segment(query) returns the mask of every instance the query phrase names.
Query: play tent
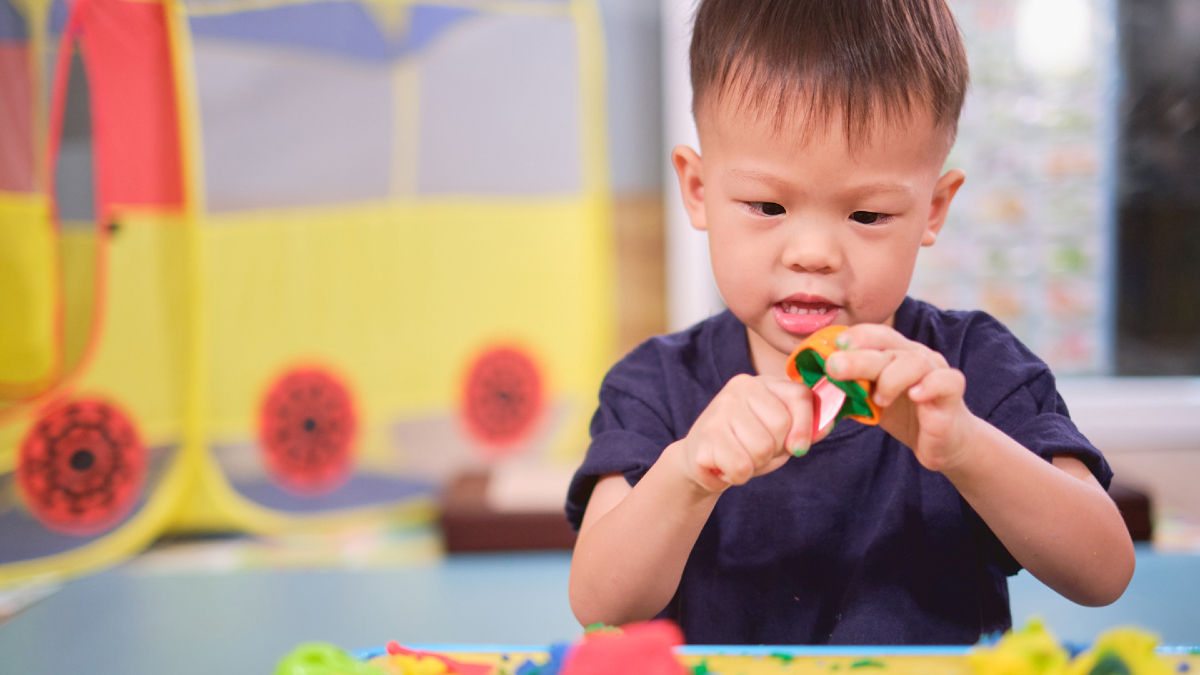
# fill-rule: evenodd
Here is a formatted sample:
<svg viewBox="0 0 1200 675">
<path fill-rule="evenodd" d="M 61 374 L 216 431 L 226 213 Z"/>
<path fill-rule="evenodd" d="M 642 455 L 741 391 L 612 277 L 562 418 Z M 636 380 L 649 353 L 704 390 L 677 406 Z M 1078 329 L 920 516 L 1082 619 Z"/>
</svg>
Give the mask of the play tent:
<svg viewBox="0 0 1200 675">
<path fill-rule="evenodd" d="M 333 525 L 362 517 L 427 518 L 434 489 L 458 471 L 504 461 L 571 462 L 583 450 L 598 383 L 611 356 L 613 315 L 601 34 L 595 5 L 580 0 L 0 0 L 0 584 L 87 569 L 126 557 L 167 529 L 233 529 L 260 532 Z M 83 102 L 91 216 L 82 223 L 62 215 L 60 206 L 81 186 L 64 181 L 64 113 Z"/>
</svg>

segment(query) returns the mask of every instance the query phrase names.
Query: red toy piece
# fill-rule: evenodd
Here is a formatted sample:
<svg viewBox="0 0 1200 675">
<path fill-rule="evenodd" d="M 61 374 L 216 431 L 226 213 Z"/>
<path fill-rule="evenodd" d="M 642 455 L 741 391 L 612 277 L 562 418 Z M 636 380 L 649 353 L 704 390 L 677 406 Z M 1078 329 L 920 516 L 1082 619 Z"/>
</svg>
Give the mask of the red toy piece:
<svg viewBox="0 0 1200 675">
<path fill-rule="evenodd" d="M 561 675 L 610 675 L 616 673 L 636 673 L 640 675 L 684 675 L 687 671 L 674 655 L 673 648 L 683 643 L 682 633 L 674 623 L 662 620 L 624 626 L 623 633 L 596 632 L 588 634 L 584 642 L 578 645 L 564 667 Z"/>
<path fill-rule="evenodd" d="M 390 641 L 385 644 L 388 655 L 403 655 L 418 658 L 433 658 L 445 665 L 447 675 L 492 675 L 495 669 L 491 666 L 484 664 L 470 664 L 461 662 L 438 653 L 410 649 L 394 641 Z"/>
</svg>

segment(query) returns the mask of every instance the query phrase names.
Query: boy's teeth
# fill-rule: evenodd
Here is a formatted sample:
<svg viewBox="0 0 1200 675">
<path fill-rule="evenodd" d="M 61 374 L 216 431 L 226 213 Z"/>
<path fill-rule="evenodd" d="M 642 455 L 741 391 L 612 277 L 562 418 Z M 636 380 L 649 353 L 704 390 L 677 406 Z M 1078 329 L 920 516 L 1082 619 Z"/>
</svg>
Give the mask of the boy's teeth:
<svg viewBox="0 0 1200 675">
<path fill-rule="evenodd" d="M 807 308 L 801 307 L 787 303 L 784 304 L 786 312 L 799 315 L 815 314 L 824 315 L 829 311 L 828 308 Z"/>
</svg>

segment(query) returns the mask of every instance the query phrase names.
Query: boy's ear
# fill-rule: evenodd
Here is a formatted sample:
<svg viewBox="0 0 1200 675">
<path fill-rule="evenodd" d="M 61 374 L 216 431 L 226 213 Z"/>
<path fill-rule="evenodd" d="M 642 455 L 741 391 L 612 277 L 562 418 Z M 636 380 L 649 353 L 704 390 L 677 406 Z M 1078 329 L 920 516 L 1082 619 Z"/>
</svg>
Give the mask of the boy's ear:
<svg viewBox="0 0 1200 675">
<path fill-rule="evenodd" d="M 704 204 L 704 190 L 702 168 L 702 159 L 696 151 L 687 146 L 679 145 L 672 150 L 671 159 L 679 180 L 682 199 L 693 228 L 703 231 L 707 229 Z"/>
<path fill-rule="evenodd" d="M 947 216 L 949 207 L 958 190 L 965 180 L 965 173 L 960 169 L 950 169 L 935 184 L 928 221 L 921 242 L 921 246 L 930 246 L 934 244 Z"/>
</svg>

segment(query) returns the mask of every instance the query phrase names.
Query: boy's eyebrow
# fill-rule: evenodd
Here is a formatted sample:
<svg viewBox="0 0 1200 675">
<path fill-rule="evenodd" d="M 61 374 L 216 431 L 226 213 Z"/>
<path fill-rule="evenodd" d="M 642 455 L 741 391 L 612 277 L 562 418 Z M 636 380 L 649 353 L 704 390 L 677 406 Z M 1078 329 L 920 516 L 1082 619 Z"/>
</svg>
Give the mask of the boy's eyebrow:
<svg viewBox="0 0 1200 675">
<path fill-rule="evenodd" d="M 902 183 L 890 182 L 875 182 L 856 186 L 846 191 L 843 195 L 848 198 L 860 198 L 877 195 L 894 195 L 900 197 L 911 197 L 914 193 L 911 187 Z"/>
<path fill-rule="evenodd" d="M 880 181 L 855 186 L 845 191 L 842 196 L 848 199 L 860 199 L 871 196 L 880 195 L 893 195 L 903 198 L 910 198 L 914 193 L 911 187 L 903 183 Z M 743 179 L 769 187 L 785 187 L 789 185 L 787 181 L 769 173 L 749 169 L 733 168 L 729 171 L 734 177 Z"/>
<path fill-rule="evenodd" d="M 780 178 L 769 173 L 749 169 L 731 168 L 730 173 L 736 178 L 743 179 L 769 187 L 776 187 L 785 186 L 788 182 Z"/>
</svg>

